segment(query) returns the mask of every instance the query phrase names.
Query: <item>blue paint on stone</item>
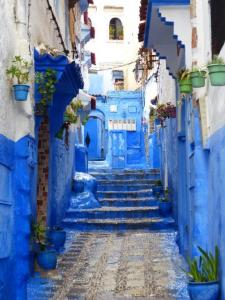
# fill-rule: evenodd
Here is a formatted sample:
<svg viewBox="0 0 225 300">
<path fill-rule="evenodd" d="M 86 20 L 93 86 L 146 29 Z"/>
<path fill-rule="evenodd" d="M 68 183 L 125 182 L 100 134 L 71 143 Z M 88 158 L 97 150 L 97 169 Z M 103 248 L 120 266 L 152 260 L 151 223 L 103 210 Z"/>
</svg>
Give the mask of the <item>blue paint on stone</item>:
<svg viewBox="0 0 225 300">
<path fill-rule="evenodd" d="M 97 182 L 95 178 L 89 174 L 80 172 L 76 172 L 74 177 L 73 180 L 73 192 L 70 201 L 70 207 L 73 208 L 85 209 L 88 208 L 95 208 L 100 207 L 100 205 L 97 199 Z"/>
<path fill-rule="evenodd" d="M 149 135 L 149 165 L 151 169 L 158 168 L 160 168 L 160 158 L 159 147 L 157 138 L 157 134 L 158 133 L 154 132 L 153 133 Z"/>
<path fill-rule="evenodd" d="M 98 153 L 102 151 L 106 154 L 106 160 L 111 168 L 145 168 L 146 164 L 145 150 L 144 137 L 145 127 L 142 122 L 143 106 L 143 101 L 141 92 L 123 91 L 114 91 L 108 93 L 107 97 L 97 97 L 97 108 L 105 115 L 105 132 L 103 128 L 103 124 L 99 126 L 102 132 L 102 139 L 99 143 L 96 131 L 98 126 L 97 121 L 94 126 L 87 125 L 86 133 L 88 129 L 90 137 L 95 142 L 97 138 L 98 144 L 102 146 L 102 148 L 98 147 Z M 126 130 L 122 124 L 131 120 L 135 123 L 134 130 Z M 115 122 L 117 121 L 121 121 L 116 126 Z"/>
<path fill-rule="evenodd" d="M 72 128 L 69 132 L 69 142 L 67 146 L 64 141 L 51 136 L 51 140 L 50 145 L 51 145 L 50 160 L 50 171 L 49 178 L 52 178 L 49 182 L 49 193 L 48 197 L 49 205 L 49 209 L 48 214 L 49 224 L 53 226 L 60 224 L 60 223 L 64 216 L 65 212 L 69 205 L 69 200 L 71 195 L 72 189 L 72 179 L 74 170 L 75 148 L 75 137 L 76 133 Z"/>
<path fill-rule="evenodd" d="M 84 145 L 80 144 L 76 144 L 75 147 L 75 167 L 74 171 L 79 172 L 87 173 L 88 171 L 88 158 L 87 153 L 88 155 L 87 149 Z"/>
<path fill-rule="evenodd" d="M 1 184 L 0 185 L 1 194 L 0 201 L 0 299 L 15 300 L 13 299 L 26 300 L 26 283 L 30 272 L 29 267 L 29 240 L 30 230 L 31 208 L 31 198 L 32 192 L 31 190 L 34 173 L 32 157 L 31 146 L 33 139 L 27 135 L 18 141 L 14 142 L 1 135 L 0 138 L 1 142 L 0 167 Z"/>
</svg>

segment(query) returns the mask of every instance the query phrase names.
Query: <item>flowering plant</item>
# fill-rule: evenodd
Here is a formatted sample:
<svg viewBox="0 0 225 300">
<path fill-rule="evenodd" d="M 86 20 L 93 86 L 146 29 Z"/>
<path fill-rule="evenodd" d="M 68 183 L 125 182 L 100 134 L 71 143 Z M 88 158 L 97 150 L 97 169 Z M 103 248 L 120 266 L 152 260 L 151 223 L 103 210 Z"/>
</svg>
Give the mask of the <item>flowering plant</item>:
<svg viewBox="0 0 225 300">
<path fill-rule="evenodd" d="M 157 110 L 156 111 L 157 117 L 160 121 L 161 123 L 167 118 L 176 118 L 176 106 L 173 105 L 169 102 L 165 104 L 161 104 L 157 106 Z"/>
</svg>

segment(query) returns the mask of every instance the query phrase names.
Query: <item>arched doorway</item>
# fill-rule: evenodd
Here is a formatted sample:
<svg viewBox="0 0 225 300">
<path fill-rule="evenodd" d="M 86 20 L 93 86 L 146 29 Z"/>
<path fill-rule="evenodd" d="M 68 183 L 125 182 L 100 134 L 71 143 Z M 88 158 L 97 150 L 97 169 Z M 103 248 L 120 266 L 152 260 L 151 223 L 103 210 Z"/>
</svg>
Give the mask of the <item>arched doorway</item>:
<svg viewBox="0 0 225 300">
<path fill-rule="evenodd" d="M 106 154 L 106 142 L 105 121 L 105 117 L 103 112 L 98 109 L 90 111 L 88 122 L 85 124 L 84 137 L 85 145 L 87 146 L 88 150 L 88 159 L 91 160 L 105 160 Z"/>
</svg>

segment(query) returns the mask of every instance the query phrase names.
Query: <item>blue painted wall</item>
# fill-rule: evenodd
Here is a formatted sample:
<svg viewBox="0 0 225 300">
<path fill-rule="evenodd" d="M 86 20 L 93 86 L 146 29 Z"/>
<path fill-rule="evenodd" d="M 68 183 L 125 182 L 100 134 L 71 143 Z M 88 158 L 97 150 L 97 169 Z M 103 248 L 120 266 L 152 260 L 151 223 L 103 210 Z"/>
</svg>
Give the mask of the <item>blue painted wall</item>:
<svg viewBox="0 0 225 300">
<path fill-rule="evenodd" d="M 225 127 L 223 127 L 214 134 L 208 141 L 208 145 L 210 153 L 209 158 L 209 164 L 208 179 L 210 183 L 208 193 L 208 201 L 206 209 L 208 208 L 208 235 L 207 237 L 209 245 L 209 248 L 214 249 L 215 245 L 218 245 L 220 249 L 221 263 L 220 269 L 221 273 L 222 293 L 222 298 L 220 299 L 225 299 L 225 203 L 224 198 L 225 176 Z"/>
<path fill-rule="evenodd" d="M 157 133 L 155 132 L 153 132 L 153 133 L 149 135 L 149 167 L 152 168 L 160 168 L 160 155 L 158 141 L 157 137 Z"/>
<path fill-rule="evenodd" d="M 105 149 L 107 161 L 112 168 L 142 168 L 146 166 L 146 161 L 144 139 L 144 127 L 142 123 L 143 105 L 143 101 L 141 92 L 123 91 L 115 91 L 107 93 L 109 94 L 105 97 L 97 97 L 97 108 L 105 114 L 105 133 L 104 142 L 101 144 L 107 145 L 107 149 Z M 136 131 L 118 130 L 109 128 L 109 120 L 129 120 L 132 119 L 136 121 Z M 113 105 L 117 107 L 116 112 L 110 111 Z M 95 136 L 94 131 L 90 138 Z"/>
<path fill-rule="evenodd" d="M 47 68 L 51 68 L 57 72 L 57 77 L 58 81 L 56 85 L 56 90 L 54 94 L 52 106 L 48 107 L 49 127 L 50 132 L 49 136 L 50 142 L 49 167 L 48 190 L 48 211 L 47 213 L 49 225 L 59 225 L 64 215 L 65 211 L 69 204 L 69 200 L 72 189 L 72 179 L 74 164 L 75 148 L 76 132 L 72 130 L 69 130 L 69 140 L 67 145 L 65 144 L 65 135 L 62 141 L 54 137 L 63 124 L 64 114 L 66 107 L 78 93 L 79 89 L 83 89 L 83 79 L 78 65 L 73 62 L 69 64 L 66 56 L 62 55 L 54 57 L 48 54 L 40 55 L 35 49 L 34 53 L 35 65 L 35 72 L 45 72 Z M 42 118 L 43 117 L 36 116 L 35 121 L 35 128 L 36 144 L 38 144 L 38 133 Z M 35 102 L 38 103 L 40 98 L 36 88 L 35 91 Z M 36 204 L 32 204 L 33 210 L 33 216 L 35 219 L 36 213 Z M 35 171 L 37 179 L 37 167 Z M 35 190 L 37 187 L 37 182 L 34 188 Z"/>
<path fill-rule="evenodd" d="M 3 300 L 7 299 L 12 300 L 16 299 L 21 300 L 26 299 L 26 282 L 29 275 L 29 241 L 31 214 L 32 184 L 34 173 L 34 164 L 32 147 L 33 139 L 27 136 L 15 143 L 0 135 L 0 172 L 1 180 L 0 189 L 1 193 L 0 202 L 0 299 Z"/>
<path fill-rule="evenodd" d="M 49 195 L 49 224 L 53 226 L 60 224 L 64 216 L 65 212 L 69 205 L 69 202 L 72 190 L 72 180 L 74 173 L 75 149 L 75 137 L 76 133 L 72 128 L 69 132 L 69 142 L 67 146 L 64 141 L 51 136 L 51 142 L 50 165 L 50 170 L 51 174 L 49 184 L 49 190 L 51 191 Z"/>
</svg>

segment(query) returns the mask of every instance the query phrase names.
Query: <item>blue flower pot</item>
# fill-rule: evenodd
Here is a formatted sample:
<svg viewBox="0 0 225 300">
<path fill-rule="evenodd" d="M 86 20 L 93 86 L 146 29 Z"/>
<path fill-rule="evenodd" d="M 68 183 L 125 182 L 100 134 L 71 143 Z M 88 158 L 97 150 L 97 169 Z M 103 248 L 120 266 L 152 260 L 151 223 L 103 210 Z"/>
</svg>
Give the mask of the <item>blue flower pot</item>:
<svg viewBox="0 0 225 300">
<path fill-rule="evenodd" d="M 154 186 L 152 187 L 153 193 L 153 195 L 157 195 L 158 193 L 162 194 L 163 190 L 162 186 Z"/>
<path fill-rule="evenodd" d="M 200 283 L 193 282 L 189 282 L 188 287 L 188 291 L 191 299 L 194 300 L 218 300 L 219 294 L 219 283 L 216 281 L 212 282 Z"/>
<path fill-rule="evenodd" d="M 57 262 L 57 255 L 55 250 L 47 250 L 40 252 L 37 256 L 37 260 L 38 264 L 42 269 L 47 270 L 51 270 L 56 268 Z"/>
<path fill-rule="evenodd" d="M 50 230 L 49 233 L 48 238 L 50 243 L 53 244 L 55 249 L 58 250 L 64 246 L 66 238 L 66 232 L 62 230 Z"/>
<path fill-rule="evenodd" d="M 18 101 L 26 101 L 27 99 L 28 94 L 30 86 L 29 85 L 25 85 L 19 84 L 17 85 L 13 85 L 14 91 L 15 100 Z"/>
<path fill-rule="evenodd" d="M 165 217 L 169 215 L 171 211 L 172 205 L 173 204 L 169 201 L 159 201 L 159 211 L 161 215 Z"/>
</svg>

